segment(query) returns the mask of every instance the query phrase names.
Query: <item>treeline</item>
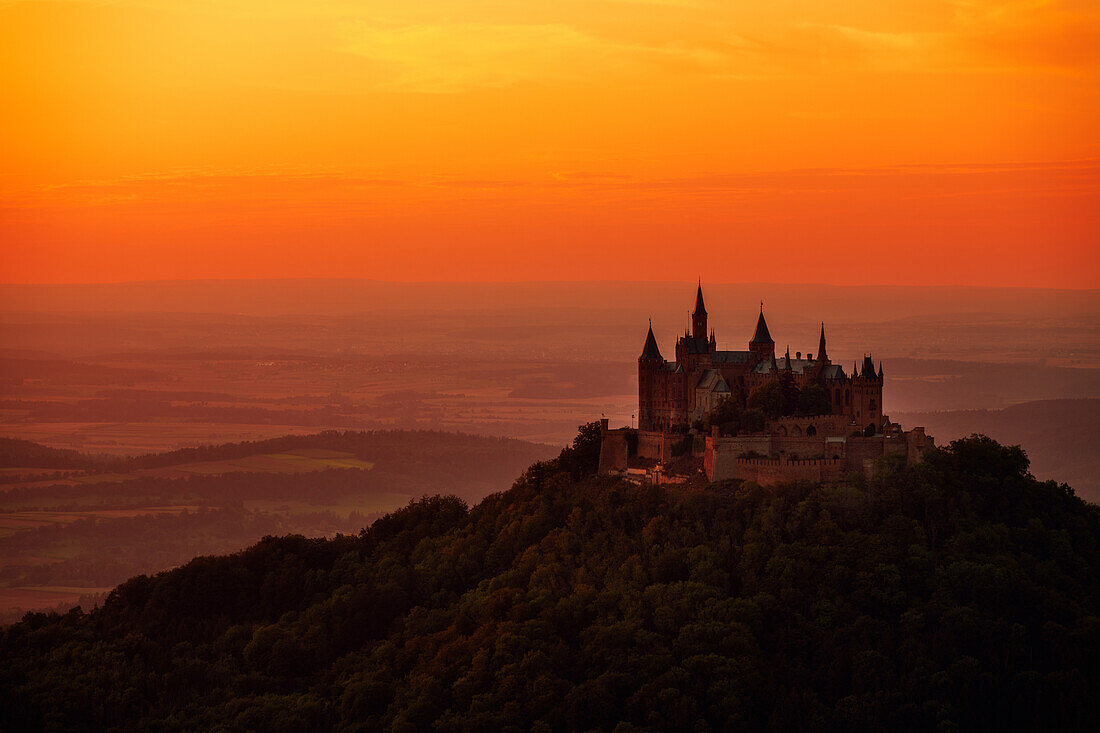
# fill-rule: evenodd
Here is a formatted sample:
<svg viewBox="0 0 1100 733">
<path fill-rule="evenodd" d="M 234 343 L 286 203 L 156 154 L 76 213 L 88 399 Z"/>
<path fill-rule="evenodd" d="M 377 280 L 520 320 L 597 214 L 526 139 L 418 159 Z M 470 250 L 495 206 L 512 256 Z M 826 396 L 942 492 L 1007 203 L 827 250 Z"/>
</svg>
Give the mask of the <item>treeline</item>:
<svg viewBox="0 0 1100 733">
<path fill-rule="evenodd" d="M 163 373 L 146 369 L 117 367 L 52 359 L 32 359 L 0 357 L 0 380 L 8 380 L 19 383 L 29 380 L 39 380 L 64 384 L 107 385 L 131 385 L 135 383 L 154 381 L 166 377 Z"/>
<path fill-rule="evenodd" d="M 259 454 L 283 452 L 300 449 L 322 449 L 346 452 L 373 462 L 390 462 L 411 468 L 414 463 L 435 471 L 443 464 L 476 473 L 484 473 L 486 466 L 508 472 L 508 481 L 533 462 L 553 454 L 549 447 L 515 439 L 426 430 L 394 430 L 348 431 L 327 430 L 309 435 L 291 435 L 262 440 L 199 446 L 129 457 L 84 454 L 71 450 L 50 448 L 30 441 L 0 437 L 0 467 L 27 467 L 94 470 L 124 472 L 145 468 L 165 467 L 188 463 L 237 459 Z"/>
<path fill-rule="evenodd" d="M 403 463 L 414 460 L 434 464 L 441 460 L 456 461 L 464 468 L 472 468 L 482 464 L 486 456 L 527 459 L 524 467 L 541 457 L 548 457 L 547 448 L 520 440 L 435 431 L 397 430 L 347 431 L 328 430 L 310 435 L 291 435 L 262 440 L 193 447 L 135 457 L 122 464 L 128 469 L 160 467 L 196 462 L 226 460 L 267 453 L 276 453 L 299 449 L 323 449 L 348 452 L 362 459 L 377 462 L 396 460 Z"/>
<path fill-rule="evenodd" d="M 236 551 L 272 534 L 301 533 L 317 536 L 356 532 L 380 516 L 376 513 L 339 515 L 329 511 L 286 513 L 249 511 L 239 505 L 115 518 L 86 518 L 64 525 L 51 525 L 0 538 L 0 557 L 5 558 L 0 570 L 0 585 L 10 587 L 33 586 L 53 586 L 100 587 L 116 585 L 135 575 L 182 564 L 199 555 Z M 45 558 L 67 555 L 65 559 L 49 561 Z"/>
<path fill-rule="evenodd" d="M 345 468 L 324 470 L 307 473 L 264 473 L 240 472 L 212 475 L 197 475 L 184 478 L 140 477 L 126 480 L 70 485 L 37 486 L 14 488 L 0 494 L 0 509 L 16 510 L 43 509 L 66 511 L 100 507 L 121 509 L 170 504 L 197 504 L 221 506 L 259 499 L 308 501 L 319 504 L 329 503 L 341 497 L 352 495 L 366 496 L 379 491 L 414 493 L 412 485 L 381 472 Z"/>
<path fill-rule="evenodd" d="M 25 411 L 28 417 L 36 421 L 59 422 L 102 422 L 107 421 L 144 422 L 158 419 L 162 420 L 262 424 L 283 424 L 322 427 L 336 425 L 352 428 L 380 427 L 381 422 L 347 414 L 343 408 L 336 406 L 274 409 L 256 406 L 210 405 L 199 402 L 184 404 L 163 400 L 119 398 L 90 398 L 65 402 L 42 400 L 2 400 L 0 405 L 3 409 Z"/>
<path fill-rule="evenodd" d="M 379 520 L 358 535 L 325 540 L 272 537 L 232 557 L 201 557 L 176 570 L 123 583 L 95 613 L 33 614 L 0 635 L 0 716 L 15 729 L 458 730 L 1090 730 L 1100 710 L 1100 516 L 1065 487 L 1032 479 L 1024 452 L 976 436 L 932 453 L 919 466 L 887 465 L 874 481 L 835 486 L 800 484 L 769 491 L 750 484 L 686 492 L 593 477 L 591 430 L 554 461 L 533 465 L 509 492 L 491 496 L 471 510 L 457 498 L 427 498 Z"/>
<path fill-rule="evenodd" d="M 0 467 L 25 467 L 82 470 L 106 469 L 112 462 L 108 457 L 85 454 L 74 450 L 52 448 L 28 440 L 0 437 Z"/>
</svg>

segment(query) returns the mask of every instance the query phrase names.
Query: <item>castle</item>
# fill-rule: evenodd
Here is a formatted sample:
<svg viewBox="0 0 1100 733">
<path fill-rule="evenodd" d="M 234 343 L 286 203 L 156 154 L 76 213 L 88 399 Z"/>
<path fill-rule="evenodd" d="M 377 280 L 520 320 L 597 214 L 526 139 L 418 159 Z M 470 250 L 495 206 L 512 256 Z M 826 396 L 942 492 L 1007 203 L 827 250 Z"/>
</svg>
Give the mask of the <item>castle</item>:
<svg viewBox="0 0 1100 733">
<path fill-rule="evenodd" d="M 708 480 L 750 479 L 766 485 L 793 479 L 836 480 L 853 471 L 869 474 L 874 470 L 874 458 L 901 453 L 912 463 L 935 443 L 921 428 L 905 431 L 883 414 L 883 366 L 876 368 L 870 354 L 848 374 L 828 357 L 824 323 L 816 352 L 777 355 L 762 307 L 746 351 L 718 351 L 715 331 L 708 331 L 708 318 L 700 282 L 690 328 L 675 343 L 675 362 L 664 360 L 650 325 L 638 363 L 639 427 L 610 430 L 604 420 L 601 472 L 646 470 L 652 480 L 662 480 L 662 469 L 683 456 L 701 458 Z M 770 385 L 772 393 L 813 396 L 798 408 L 774 409 L 754 430 L 742 424 L 731 436 L 712 424 L 708 435 L 700 432 L 715 409 L 727 399 L 739 406 L 762 402 L 760 398 Z"/>
</svg>

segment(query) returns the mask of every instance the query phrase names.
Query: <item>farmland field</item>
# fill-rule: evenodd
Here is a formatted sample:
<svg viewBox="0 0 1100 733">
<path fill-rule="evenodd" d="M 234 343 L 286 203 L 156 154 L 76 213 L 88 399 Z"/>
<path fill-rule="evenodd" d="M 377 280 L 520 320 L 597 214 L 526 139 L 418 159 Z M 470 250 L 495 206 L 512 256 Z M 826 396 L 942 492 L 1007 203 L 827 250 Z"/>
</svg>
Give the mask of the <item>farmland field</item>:
<svg viewBox="0 0 1100 733">
<path fill-rule="evenodd" d="M 40 479 L 38 469 L 17 469 L 35 475 L 35 480 L 26 482 L 15 481 L 0 485 L 0 491 L 31 485 L 71 485 L 126 481 L 142 477 L 181 478 L 199 475 L 220 475 L 238 472 L 251 473 L 305 473 L 330 469 L 341 469 L 370 470 L 374 464 L 359 459 L 347 452 L 309 448 L 302 448 L 279 453 L 257 454 L 234 459 L 183 463 L 170 466 L 135 470 L 126 473 L 110 472 L 64 472 L 70 474 L 62 478 Z"/>
<path fill-rule="evenodd" d="M 24 610 L 70 606 L 83 596 L 93 596 L 135 574 L 155 572 L 184 563 L 196 555 L 231 552 L 250 545 L 265 535 L 297 533 L 315 536 L 357 532 L 373 520 L 430 491 L 452 492 L 474 501 L 492 491 L 503 489 L 530 464 L 555 453 L 551 448 L 518 441 L 434 433 L 385 432 L 290 435 L 263 443 L 236 443 L 92 464 L 114 468 L 66 470 L 63 477 L 41 480 L 42 469 L 29 471 L 36 480 L 0 485 L 0 623 L 18 618 Z M 33 442 L 7 445 L 7 460 L 19 467 L 29 454 L 58 458 Z M 62 457 L 86 466 L 93 459 L 70 453 Z"/>
</svg>

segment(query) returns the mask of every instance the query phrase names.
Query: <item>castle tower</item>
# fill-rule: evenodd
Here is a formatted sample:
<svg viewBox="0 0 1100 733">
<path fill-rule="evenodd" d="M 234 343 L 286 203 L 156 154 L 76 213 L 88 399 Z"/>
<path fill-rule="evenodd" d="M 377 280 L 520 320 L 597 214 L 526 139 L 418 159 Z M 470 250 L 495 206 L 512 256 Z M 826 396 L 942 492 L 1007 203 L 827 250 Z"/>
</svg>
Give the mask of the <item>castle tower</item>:
<svg viewBox="0 0 1100 733">
<path fill-rule="evenodd" d="M 761 301 L 760 313 L 754 334 L 749 344 L 749 350 L 753 356 L 753 363 L 757 364 L 761 362 L 774 360 L 774 349 L 775 345 L 774 341 L 770 335 L 763 313 L 763 306 Z"/>
<path fill-rule="evenodd" d="M 701 279 L 698 285 L 695 308 L 692 314 L 692 337 L 696 339 L 701 339 L 705 340 L 707 337 L 707 314 L 701 289 Z"/>
<path fill-rule="evenodd" d="M 650 324 L 643 350 L 638 361 L 639 368 L 638 377 L 639 403 L 638 428 L 645 430 L 654 429 L 656 422 L 656 402 L 664 397 L 658 396 L 667 388 L 661 381 L 660 371 L 665 362 L 660 352 Z"/>
<path fill-rule="evenodd" d="M 863 361 L 862 367 L 855 370 L 851 379 L 852 393 L 852 404 L 850 410 L 853 417 L 864 432 L 879 432 L 882 427 L 882 397 L 883 377 L 876 371 L 871 355 L 866 355 Z"/>
</svg>

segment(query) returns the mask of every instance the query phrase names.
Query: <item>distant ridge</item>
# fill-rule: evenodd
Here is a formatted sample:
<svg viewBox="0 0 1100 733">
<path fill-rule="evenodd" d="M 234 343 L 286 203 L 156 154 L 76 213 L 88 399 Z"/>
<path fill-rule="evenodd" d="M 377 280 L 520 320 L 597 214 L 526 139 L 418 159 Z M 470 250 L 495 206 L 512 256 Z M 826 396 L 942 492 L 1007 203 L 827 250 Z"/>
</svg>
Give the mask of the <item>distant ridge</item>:
<svg viewBox="0 0 1100 733">
<path fill-rule="evenodd" d="M 151 281 L 92 284 L 0 284 L 0 311 L 30 311 L 235 313 L 257 315 L 273 315 L 289 313 L 343 314 L 381 308 L 406 309 L 493 309 L 511 307 L 566 309 L 597 307 L 619 309 L 681 309 L 683 282 L 630 282 L 608 281 L 572 282 L 407 283 L 348 279 L 284 279 L 280 280 L 229 280 Z M 858 314 L 861 320 L 885 320 L 919 314 L 973 313 L 993 312 L 1036 315 L 1089 312 L 1100 314 L 1100 290 L 894 286 L 843 286 L 816 284 L 743 283 L 739 284 L 707 284 L 713 302 L 725 303 L 734 311 L 752 306 L 764 297 L 771 313 L 783 319 L 785 312 L 810 306 L 826 320 L 847 320 Z"/>
</svg>

